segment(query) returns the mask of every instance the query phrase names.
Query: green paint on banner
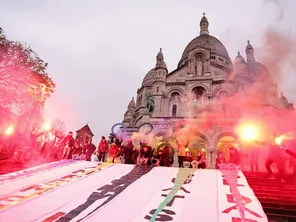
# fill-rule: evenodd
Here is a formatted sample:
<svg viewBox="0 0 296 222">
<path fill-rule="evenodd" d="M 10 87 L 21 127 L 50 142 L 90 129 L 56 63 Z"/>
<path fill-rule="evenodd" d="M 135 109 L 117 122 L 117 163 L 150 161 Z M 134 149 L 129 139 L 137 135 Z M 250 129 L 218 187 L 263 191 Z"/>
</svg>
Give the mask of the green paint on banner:
<svg viewBox="0 0 296 222">
<path fill-rule="evenodd" d="M 179 168 L 179 170 L 175 179 L 175 183 L 173 187 L 170 192 L 165 199 L 158 207 L 154 214 L 150 220 L 150 222 L 155 222 L 156 219 L 158 215 L 173 198 L 175 196 L 182 186 L 187 179 L 191 178 L 196 169 L 188 168 Z"/>
</svg>

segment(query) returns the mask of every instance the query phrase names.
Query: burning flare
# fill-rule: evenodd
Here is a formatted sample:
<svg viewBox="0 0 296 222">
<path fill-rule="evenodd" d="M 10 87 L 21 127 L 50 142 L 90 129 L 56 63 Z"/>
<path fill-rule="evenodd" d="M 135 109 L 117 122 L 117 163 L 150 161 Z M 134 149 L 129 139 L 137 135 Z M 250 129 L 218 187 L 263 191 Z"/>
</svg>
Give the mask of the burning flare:
<svg viewBox="0 0 296 222">
<path fill-rule="evenodd" d="M 4 132 L 4 134 L 8 136 L 9 135 L 13 134 L 14 130 L 14 127 L 13 126 L 9 126 Z"/>
<path fill-rule="evenodd" d="M 281 145 L 282 141 L 282 138 L 280 137 L 276 137 L 275 139 L 275 143 L 279 145 Z"/>
<path fill-rule="evenodd" d="M 51 128 L 51 124 L 49 123 L 43 123 L 42 128 L 44 131 L 49 131 Z"/>
</svg>

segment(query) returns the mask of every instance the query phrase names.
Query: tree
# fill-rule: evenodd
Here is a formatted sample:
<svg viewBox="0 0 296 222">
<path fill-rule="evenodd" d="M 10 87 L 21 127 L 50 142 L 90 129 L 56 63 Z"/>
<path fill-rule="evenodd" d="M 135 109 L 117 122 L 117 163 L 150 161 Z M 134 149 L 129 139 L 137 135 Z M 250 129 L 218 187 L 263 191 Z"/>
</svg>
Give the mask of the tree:
<svg viewBox="0 0 296 222">
<path fill-rule="evenodd" d="M 48 64 L 43 61 L 30 47 L 31 46 L 24 45 L 18 42 L 8 40 L 2 29 L 0 27 L 0 102 L 1 106 L 8 109 L 12 112 L 18 114 L 24 113 L 33 107 L 37 106 L 38 108 L 43 106 L 46 100 L 53 92 L 55 85 L 54 83 L 48 75 L 46 71 Z"/>
<path fill-rule="evenodd" d="M 16 123 L 15 122 L 15 115 L 8 109 L 0 106 L 0 129 L 1 133 L 7 126 L 8 128 L 8 125 Z"/>
<path fill-rule="evenodd" d="M 58 133 L 64 135 L 66 131 L 65 126 L 65 125 L 64 121 L 63 121 L 59 119 L 55 119 L 52 124 L 52 129 L 56 131 Z"/>
</svg>

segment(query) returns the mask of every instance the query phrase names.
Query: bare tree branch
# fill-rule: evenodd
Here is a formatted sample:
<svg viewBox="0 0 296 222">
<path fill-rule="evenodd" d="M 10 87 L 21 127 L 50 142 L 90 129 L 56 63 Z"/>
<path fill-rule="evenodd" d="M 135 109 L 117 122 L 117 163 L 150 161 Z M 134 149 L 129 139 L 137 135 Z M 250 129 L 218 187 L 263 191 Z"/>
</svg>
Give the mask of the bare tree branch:
<svg viewBox="0 0 296 222">
<path fill-rule="evenodd" d="M 18 112 L 23 113 L 32 107 L 32 104 L 38 104 L 39 108 L 43 106 L 46 100 L 53 92 L 55 85 L 54 83 L 48 75 L 46 71 L 48 64 L 43 61 L 29 46 L 21 44 L 21 43 L 8 40 L 5 35 L 2 29 L 0 27 L 0 102 L 1 106 L 8 109 L 14 113 Z"/>
</svg>

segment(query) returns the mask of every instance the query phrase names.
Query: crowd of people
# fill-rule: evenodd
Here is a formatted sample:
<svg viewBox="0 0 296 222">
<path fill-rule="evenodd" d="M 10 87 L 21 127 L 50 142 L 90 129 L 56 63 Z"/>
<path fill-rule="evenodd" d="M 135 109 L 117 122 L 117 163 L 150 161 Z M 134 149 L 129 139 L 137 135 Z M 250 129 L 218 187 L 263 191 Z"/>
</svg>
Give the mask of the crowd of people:
<svg viewBox="0 0 296 222">
<path fill-rule="evenodd" d="M 173 147 L 166 145 L 160 148 L 154 148 L 148 144 L 145 140 L 141 141 L 138 149 L 132 140 L 128 140 L 124 141 L 118 138 L 114 138 L 107 142 L 106 138 L 103 135 L 97 147 L 93 144 L 91 140 L 87 140 L 83 142 L 78 139 L 75 140 L 72 132 L 69 132 L 67 136 L 59 141 L 62 146 L 62 155 L 60 155 L 60 159 L 71 159 L 93 161 L 115 163 L 149 165 L 171 167 L 174 163 Z M 205 153 L 200 150 L 197 152 L 195 157 L 187 148 L 188 144 L 179 142 L 177 143 L 178 149 L 178 164 L 180 168 L 197 168 L 204 169 L 208 166 Z M 240 156 L 238 151 L 233 146 L 230 150 L 230 160 L 226 163 L 240 164 Z M 55 151 L 54 146 L 44 143 L 41 149 L 41 154 L 47 154 L 48 150 Z M 219 169 L 219 165 L 226 162 L 222 152 L 219 152 L 216 161 L 216 168 Z M 51 154 L 52 157 L 54 154 Z"/>
<path fill-rule="evenodd" d="M 139 147 L 136 146 L 132 140 L 123 140 L 114 137 L 108 142 L 103 135 L 97 147 L 92 143 L 92 138 L 87 138 L 82 141 L 82 140 L 78 138 L 74 139 L 72 131 L 66 137 L 60 137 L 53 131 L 46 135 L 46 139 L 44 139 L 37 149 L 40 154 L 41 155 L 47 158 L 64 159 L 72 159 L 92 161 L 115 163 L 149 165 L 171 167 L 174 163 L 174 153 L 172 149 L 175 149 L 165 144 L 165 145 L 160 148 L 154 148 L 145 141 L 144 140 L 140 142 Z M 208 167 L 206 156 L 202 149 L 198 150 L 195 155 L 188 149 L 188 142 L 181 142 L 177 141 L 177 146 L 178 166 L 181 168 L 197 168 L 204 169 Z M 265 167 L 270 178 L 274 178 L 274 174 L 271 169 L 271 164 L 276 163 L 279 173 L 280 178 L 284 179 L 283 154 L 282 148 L 291 156 L 296 158 L 296 154 L 290 150 L 282 147 L 274 142 L 275 135 L 272 135 L 272 142 L 268 144 L 269 152 L 265 162 Z M 240 166 L 243 164 L 243 155 L 234 147 L 229 147 L 229 158 L 225 159 L 223 152 L 218 152 L 215 165 L 216 169 L 220 169 L 220 164 L 227 163 L 231 163 Z M 258 164 L 258 160 L 260 153 L 256 149 L 250 154 L 251 171 L 259 171 Z M 31 133 L 31 147 L 36 147 L 36 138 L 41 136 L 33 131 Z M 55 137 L 54 141 L 50 136 Z M 296 171 L 294 168 L 294 172 L 296 175 Z"/>
</svg>

